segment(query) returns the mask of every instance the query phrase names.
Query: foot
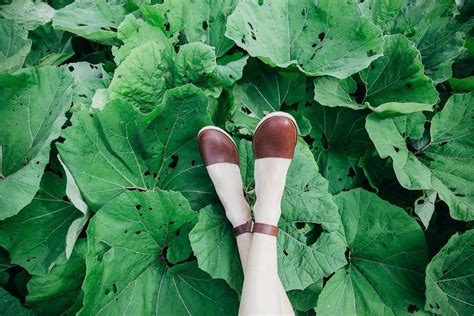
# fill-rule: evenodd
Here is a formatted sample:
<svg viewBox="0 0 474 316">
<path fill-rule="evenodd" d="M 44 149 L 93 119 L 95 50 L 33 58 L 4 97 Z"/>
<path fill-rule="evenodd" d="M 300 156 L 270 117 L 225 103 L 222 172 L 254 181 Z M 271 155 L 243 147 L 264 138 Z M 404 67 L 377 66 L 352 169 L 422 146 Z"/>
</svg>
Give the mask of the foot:
<svg viewBox="0 0 474 316">
<path fill-rule="evenodd" d="M 257 126 L 253 141 L 253 147 L 255 158 L 255 191 L 257 200 L 254 208 L 255 222 L 277 226 L 281 213 L 281 200 L 283 196 L 287 172 L 294 154 L 297 138 L 297 127 L 296 122 L 290 114 L 282 112 L 275 112 L 264 117 Z"/>
<path fill-rule="evenodd" d="M 208 126 L 200 130 L 198 134 L 199 149 L 203 160 L 209 175 L 213 183 L 217 194 L 225 210 L 226 216 L 234 228 L 240 227 L 236 234 L 247 232 L 251 228 L 244 225 L 251 219 L 249 206 L 244 197 L 242 181 L 239 166 L 239 157 L 237 147 L 230 135 L 220 128 L 212 126 Z"/>
</svg>

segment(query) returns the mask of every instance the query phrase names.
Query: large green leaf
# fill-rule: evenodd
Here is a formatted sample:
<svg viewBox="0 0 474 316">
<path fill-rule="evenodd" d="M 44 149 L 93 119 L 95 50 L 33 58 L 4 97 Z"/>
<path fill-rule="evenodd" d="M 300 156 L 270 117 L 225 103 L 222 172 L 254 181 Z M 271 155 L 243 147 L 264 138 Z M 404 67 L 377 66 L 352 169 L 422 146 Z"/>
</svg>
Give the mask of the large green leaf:
<svg viewBox="0 0 474 316">
<path fill-rule="evenodd" d="M 424 269 L 428 260 L 426 243 L 422 230 L 415 220 L 399 208 L 362 189 L 357 189 L 341 193 L 334 198 L 342 218 L 348 248 L 348 255 L 349 265 L 332 276 L 323 289 L 319 297 L 316 312 L 320 315 L 396 315 L 407 314 L 411 311 L 422 309 L 424 301 Z"/>
<path fill-rule="evenodd" d="M 46 3 L 41 1 L 25 0 L 15 0 L 9 2 L 11 3 L 4 5 L 0 5 L 0 17 L 13 20 L 24 29 L 31 30 L 50 21 L 55 12 L 55 10 Z"/>
<path fill-rule="evenodd" d="M 379 154 L 382 158 L 391 157 L 393 161 L 393 167 L 398 180 L 403 187 L 413 190 L 437 190 L 440 199 L 448 204 L 452 218 L 466 221 L 474 219 L 474 212 L 471 207 L 474 202 L 474 174 L 472 166 L 473 162 L 473 126 L 472 122 L 474 93 L 454 95 L 448 100 L 443 110 L 435 115 L 431 121 L 430 138 L 414 148 L 414 140 L 422 139 L 425 121 L 425 117 L 419 113 L 403 116 L 383 118 L 375 114 L 368 115 L 366 126 L 369 135 L 376 147 Z"/>
<path fill-rule="evenodd" d="M 192 211 L 186 199 L 179 193 L 159 190 L 155 192 L 126 192 L 110 203 L 106 205 L 93 217 L 87 232 L 89 240 L 89 251 L 87 257 L 87 275 L 83 286 L 84 294 L 84 306 L 79 315 L 117 314 L 128 315 L 170 315 L 193 314 L 202 315 L 215 313 L 222 314 L 235 314 L 238 305 L 236 294 L 223 281 L 213 280 L 205 273 L 199 270 L 194 262 L 190 262 L 171 267 L 164 257 L 174 239 L 189 238 L 180 231 L 184 224 L 196 222 L 197 213 Z"/>
<path fill-rule="evenodd" d="M 308 75 L 328 75 L 343 79 L 365 68 L 374 60 L 382 55 L 382 47 L 383 41 L 381 31 L 360 14 L 356 0 L 342 1 L 321 0 L 317 2 L 306 0 L 283 0 L 267 1 L 245 0 L 240 1 L 233 13 L 228 17 L 226 36 L 234 40 L 236 44 L 246 50 L 251 56 L 258 57 L 270 65 L 285 67 L 295 64 Z"/>
<path fill-rule="evenodd" d="M 160 13 L 160 17 L 166 28 L 172 29 L 174 32 L 178 31 L 182 31 L 185 37 L 188 42 L 201 42 L 214 47 L 217 56 L 222 56 L 235 44 L 224 35 L 226 28 L 226 19 L 232 12 L 238 1 L 236 0 L 196 0 L 192 1 L 182 0 L 168 0 L 161 4 L 156 11 Z"/>
<path fill-rule="evenodd" d="M 226 217 L 223 208 L 217 205 L 209 205 L 199 211 L 199 221 L 192 230 L 189 236 L 194 254 L 198 259 L 199 267 L 210 274 L 214 278 L 224 279 L 232 288 L 238 291 L 242 290 L 243 279 L 242 266 L 234 236 L 232 226 Z"/>
<path fill-rule="evenodd" d="M 283 104 L 292 104 L 302 99 L 305 94 L 306 80 L 304 75 L 300 72 L 296 70 L 275 70 L 264 64 L 252 59 L 244 69 L 243 78 L 233 87 L 233 94 L 235 106 L 234 113 L 231 119 L 231 123 L 229 127 L 233 129 L 239 129 L 240 134 L 250 134 L 253 132 L 261 118 L 267 114 L 279 110 Z"/>
<path fill-rule="evenodd" d="M 65 260 L 53 268 L 48 275 L 40 276 L 34 275 L 27 285 L 28 291 L 28 295 L 26 299 L 26 305 L 39 315 L 58 315 L 73 314 L 79 310 L 76 305 L 76 301 L 81 295 L 81 287 L 86 273 L 85 256 L 87 249 L 87 243 L 85 239 L 81 239 L 77 243 L 69 260 Z"/>
<path fill-rule="evenodd" d="M 110 98 L 119 98 L 127 101 L 145 113 L 150 112 L 160 107 L 161 102 L 166 91 L 171 88 L 189 83 L 202 87 L 207 93 L 213 95 L 213 89 L 217 88 L 217 97 L 220 93 L 219 87 L 230 85 L 241 77 L 237 76 L 229 78 L 225 76 L 226 71 L 217 65 L 216 56 L 213 48 L 199 42 L 182 45 L 177 55 L 172 46 L 166 46 L 150 41 L 134 49 L 116 70 L 108 91 Z M 237 64 L 241 70 L 245 64 L 246 57 L 241 57 L 245 61 Z M 227 65 L 227 67 L 233 68 L 235 64 Z"/>
<path fill-rule="evenodd" d="M 67 31 L 82 37 L 107 45 L 113 45 L 118 43 L 116 31 L 119 25 L 125 17 L 126 10 L 119 1 L 107 0 L 78 0 L 55 12 L 53 19 L 53 26 L 55 29 Z"/>
<path fill-rule="evenodd" d="M 425 73 L 437 83 L 447 80 L 452 76 L 451 67 L 455 59 L 462 53 L 464 44 L 464 37 L 462 32 L 469 30 L 469 24 L 464 25 L 453 18 L 458 12 L 455 1 L 449 0 L 440 0 L 435 2 L 428 0 L 409 0 L 405 1 L 395 0 L 371 0 L 366 1 L 362 4 L 363 10 L 368 17 L 376 24 L 389 34 L 401 33 L 408 37 L 413 42 L 420 51 L 425 69 Z"/>
<path fill-rule="evenodd" d="M 13 296 L 3 288 L 0 288 L 0 314 L 3 316 L 31 316 L 35 315 L 33 312 L 21 306 L 19 299 Z"/>
<path fill-rule="evenodd" d="M 150 191 L 159 188 L 180 191 L 189 199 L 193 207 L 200 208 L 215 200 L 215 194 L 201 162 L 196 142 L 196 135 L 200 128 L 211 123 L 207 110 L 208 99 L 201 90 L 189 85 L 166 91 L 163 103 L 163 111 L 150 125 L 146 126 L 147 119 L 129 104 L 122 101 L 114 101 L 106 105 L 103 110 L 94 112 L 80 111 L 73 114 L 72 127 L 65 130 L 62 136 L 67 140 L 62 144 L 58 144 L 60 156 L 73 175 L 85 200 L 94 211 L 126 190 Z"/>
<path fill-rule="evenodd" d="M 306 138 L 309 143 L 312 152 L 319 166 L 320 172 L 329 182 L 329 191 L 333 194 L 353 188 L 361 186 L 365 178 L 363 170 L 358 165 L 359 159 L 370 146 L 370 140 L 364 127 L 366 114 L 368 113 L 341 108 L 330 108 L 314 103 L 314 102 L 300 104 L 297 111 L 310 123 L 311 129 L 308 135 L 311 138 Z"/>
<path fill-rule="evenodd" d="M 474 312 L 474 266 L 471 261 L 474 256 L 474 230 L 470 230 L 460 235 L 456 234 L 451 237 L 448 242 L 432 260 L 426 270 L 426 286 L 427 290 L 426 295 L 427 297 L 425 309 L 436 314 L 449 315 L 472 315 Z"/>
<path fill-rule="evenodd" d="M 38 190 L 44 168 L 49 159 L 50 143 L 59 136 L 60 130 L 66 119 L 64 114 L 70 107 L 72 91 L 72 77 L 65 68 L 44 67 L 40 68 L 29 68 L 12 75 L 0 75 L 0 137 L 0 220 L 14 215 L 31 201 Z"/>
<path fill-rule="evenodd" d="M 74 53 L 71 42 L 71 34 L 63 31 L 55 30 L 52 27 L 50 23 L 37 28 L 29 33 L 29 37 L 32 41 L 32 48 L 26 59 L 26 64 L 32 66 L 41 65 L 39 66 L 51 65 L 56 66 L 60 65 L 74 55 Z"/>
<path fill-rule="evenodd" d="M 315 100 L 324 105 L 333 107 L 339 106 L 357 109 L 369 108 L 376 112 L 390 112 L 407 113 L 425 110 L 431 110 L 433 105 L 438 101 L 438 96 L 433 83 L 423 72 L 423 67 L 418 50 L 402 35 L 391 35 L 385 37 L 384 56 L 374 61 L 368 68 L 360 72 L 360 76 L 363 82 L 365 93 L 361 104 L 357 103 L 354 96 L 357 88 L 356 82 L 351 78 L 340 80 L 333 78 L 321 78 L 315 79 Z"/>
<path fill-rule="evenodd" d="M 306 145 L 299 143 L 287 177 L 285 192 L 282 202 L 282 216 L 279 222 L 280 232 L 278 238 L 278 262 L 280 278 L 286 290 L 303 289 L 329 275 L 347 263 L 344 254 L 345 247 L 342 239 L 340 218 L 330 195 L 327 191 L 327 183 L 318 173 L 318 167 Z M 241 269 L 237 262 L 235 242 L 232 238 L 232 230 L 220 208 L 213 207 L 204 210 L 204 214 L 200 218 L 199 222 L 190 234 L 193 249 L 198 259 L 200 268 L 209 273 L 212 277 L 223 278 L 234 288 L 241 284 Z M 252 152 L 241 152 L 241 160 L 247 161 L 244 155 Z M 209 239 L 218 244 L 213 247 L 209 247 Z M 248 172 L 246 177 L 253 177 Z M 244 178 L 244 183 L 251 182 Z"/>
<path fill-rule="evenodd" d="M 0 245 L 6 248 L 10 253 L 12 263 L 19 264 L 25 268 L 32 274 L 47 274 L 56 262 L 65 256 L 66 242 L 66 237 L 70 226 L 81 214 L 68 199 L 65 192 L 66 181 L 55 174 L 50 172 L 46 172 L 43 177 L 40 190 L 31 203 L 21 210 L 17 215 L 0 222 Z"/>
<path fill-rule="evenodd" d="M 29 52 L 31 47 L 31 40 L 27 39 L 28 32 L 20 27 L 12 20 L 0 19 L 0 37 L 3 41 L 0 41 L 0 73 L 7 72 L 14 72 L 22 67 Z"/>
<path fill-rule="evenodd" d="M 135 48 L 150 41 L 152 41 L 156 43 L 160 49 L 166 49 L 171 43 L 162 30 L 158 27 L 150 25 L 141 19 L 137 19 L 133 14 L 128 14 L 118 28 L 117 38 L 123 42 L 122 46 L 112 48 L 116 63 L 120 64 L 131 52 Z"/>
</svg>

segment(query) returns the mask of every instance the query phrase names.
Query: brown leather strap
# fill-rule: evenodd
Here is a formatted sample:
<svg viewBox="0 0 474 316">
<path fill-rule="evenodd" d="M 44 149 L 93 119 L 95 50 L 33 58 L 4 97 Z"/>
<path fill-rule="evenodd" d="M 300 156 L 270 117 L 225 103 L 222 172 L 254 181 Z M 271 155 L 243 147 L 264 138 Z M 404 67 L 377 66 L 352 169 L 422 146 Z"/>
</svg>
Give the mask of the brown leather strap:
<svg viewBox="0 0 474 316">
<path fill-rule="evenodd" d="M 244 233 L 252 232 L 253 230 L 253 224 L 254 224 L 252 220 L 248 220 L 247 222 L 236 227 L 234 227 L 234 234 L 236 237 Z"/>
<path fill-rule="evenodd" d="M 253 226 L 253 232 L 256 233 L 266 234 L 268 235 L 277 236 L 278 234 L 279 228 L 276 226 L 271 225 L 262 223 L 255 222 Z"/>
</svg>

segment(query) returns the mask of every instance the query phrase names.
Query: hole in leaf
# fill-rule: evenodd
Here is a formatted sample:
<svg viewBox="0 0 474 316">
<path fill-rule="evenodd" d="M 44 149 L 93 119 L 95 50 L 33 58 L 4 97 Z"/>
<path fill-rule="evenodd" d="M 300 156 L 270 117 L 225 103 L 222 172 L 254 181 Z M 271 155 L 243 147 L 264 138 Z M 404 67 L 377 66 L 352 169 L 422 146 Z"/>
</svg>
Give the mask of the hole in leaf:
<svg viewBox="0 0 474 316">
<path fill-rule="evenodd" d="M 177 155 L 172 155 L 171 158 L 172 159 L 171 163 L 167 166 L 172 169 L 175 168 L 178 163 L 178 161 L 179 159 Z"/>
<path fill-rule="evenodd" d="M 252 24 L 249 22 L 247 22 L 247 23 L 251 29 L 252 31 L 254 29 Z"/>
<path fill-rule="evenodd" d="M 397 153 L 401 150 L 399 148 L 394 146 L 394 149 Z"/>
<path fill-rule="evenodd" d="M 138 204 L 134 207 L 138 210 L 140 210 L 142 206 L 139 204 Z"/>
<path fill-rule="evenodd" d="M 409 313 L 413 313 L 419 310 L 419 309 L 416 305 L 412 304 L 413 305 L 409 305 L 407 309 Z"/>
<path fill-rule="evenodd" d="M 136 231 L 135 234 L 137 235 L 141 234 L 141 231 Z"/>
<path fill-rule="evenodd" d="M 164 26 L 166 31 L 170 31 L 170 24 L 171 23 L 167 22 L 163 24 L 165 25 Z"/>
<path fill-rule="evenodd" d="M 145 171 L 144 174 L 145 176 L 149 176 L 151 174 L 149 170 Z"/>
<path fill-rule="evenodd" d="M 179 228 L 175 233 L 176 236 L 179 236 L 181 231 L 180 230 Z"/>
<path fill-rule="evenodd" d="M 297 222 L 296 224 L 295 222 L 295 226 L 297 229 L 301 229 L 305 227 L 305 223 L 301 222 Z"/>
<path fill-rule="evenodd" d="M 202 23 L 202 28 L 205 30 L 209 29 L 208 28 L 208 23 L 205 19 Z"/>
<path fill-rule="evenodd" d="M 353 178 L 356 174 L 355 169 L 352 167 L 350 167 L 348 172 L 348 176 L 351 178 Z"/>
<path fill-rule="evenodd" d="M 306 245 L 309 246 L 313 245 L 318 239 L 322 233 L 323 231 L 321 224 L 313 223 L 309 225 L 313 226 L 312 227 L 310 231 L 309 231 L 305 234 L 306 240 Z"/>
<path fill-rule="evenodd" d="M 73 67 L 72 65 L 68 67 L 69 71 L 74 71 L 74 65 Z"/>
<path fill-rule="evenodd" d="M 288 256 L 288 253 L 285 249 L 283 252 L 285 256 Z"/>
<path fill-rule="evenodd" d="M 307 14 L 307 10 L 308 9 L 304 8 L 301 13 L 302 16 L 305 16 Z"/>
<path fill-rule="evenodd" d="M 318 37 L 320 41 L 323 41 L 325 37 L 325 33 L 323 32 L 322 32 L 318 34 Z"/>
<path fill-rule="evenodd" d="M 70 202 L 69 198 L 65 195 L 62 197 L 63 201 L 68 202 Z"/>
</svg>

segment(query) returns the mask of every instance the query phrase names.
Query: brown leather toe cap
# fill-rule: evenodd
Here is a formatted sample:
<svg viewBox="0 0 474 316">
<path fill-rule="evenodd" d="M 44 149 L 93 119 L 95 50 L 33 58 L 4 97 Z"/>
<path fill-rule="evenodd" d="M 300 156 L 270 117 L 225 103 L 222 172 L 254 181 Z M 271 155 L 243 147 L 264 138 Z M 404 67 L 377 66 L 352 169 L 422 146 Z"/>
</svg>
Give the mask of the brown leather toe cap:
<svg viewBox="0 0 474 316">
<path fill-rule="evenodd" d="M 253 147 L 255 159 L 274 157 L 292 159 L 294 154 L 295 147 L 297 140 L 297 128 L 294 122 L 289 118 L 282 116 L 273 116 L 263 121 L 258 127 L 255 133 L 253 141 Z"/>
<path fill-rule="evenodd" d="M 218 130 L 214 129 L 206 129 L 199 134 L 198 139 L 200 153 L 205 165 L 208 166 L 217 163 L 228 163 L 239 164 L 239 158 L 238 151 L 234 143 L 229 136 L 222 132 Z"/>
</svg>

